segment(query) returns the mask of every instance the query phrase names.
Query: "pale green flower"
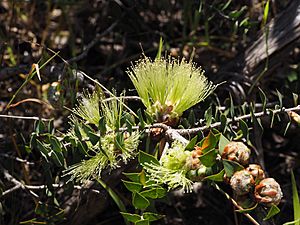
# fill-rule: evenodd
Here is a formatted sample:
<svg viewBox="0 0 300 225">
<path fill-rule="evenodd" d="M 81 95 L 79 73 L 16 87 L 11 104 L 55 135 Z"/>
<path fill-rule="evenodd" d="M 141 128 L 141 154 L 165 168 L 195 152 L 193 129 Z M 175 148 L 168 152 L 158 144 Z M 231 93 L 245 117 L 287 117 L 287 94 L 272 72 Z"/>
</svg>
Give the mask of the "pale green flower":
<svg viewBox="0 0 300 225">
<path fill-rule="evenodd" d="M 65 175 L 69 175 L 71 176 L 70 180 L 85 181 L 94 177 L 101 177 L 101 172 L 105 169 L 116 169 L 121 161 L 126 163 L 131 159 L 136 156 L 139 143 L 139 139 L 140 133 L 136 131 L 131 133 L 124 131 L 122 132 L 118 130 L 122 126 L 121 121 L 125 114 L 123 110 L 123 102 L 117 100 L 117 96 L 107 99 L 100 98 L 100 93 L 96 92 L 92 94 L 85 94 L 74 112 L 79 118 L 71 115 L 71 123 L 72 127 L 66 135 L 78 143 L 85 142 L 87 149 L 85 153 L 87 158 L 81 162 L 70 167 L 65 171 Z M 99 125 L 101 118 L 103 118 L 105 129 L 100 132 L 99 127 L 104 125 Z M 89 126 L 89 124 L 93 124 L 93 126 Z"/>
<path fill-rule="evenodd" d="M 216 86 L 206 80 L 208 79 L 204 75 L 204 71 L 200 68 L 195 66 L 195 64 L 181 60 L 175 59 L 170 57 L 167 59 L 162 58 L 151 61 L 149 58 L 145 57 L 134 66 L 127 72 L 144 104 L 146 107 L 148 112 L 159 122 L 165 122 L 170 124 L 174 124 L 182 114 L 186 110 L 203 100 L 214 90 Z"/>
<path fill-rule="evenodd" d="M 162 156 L 159 162 L 160 164 L 158 165 L 154 163 L 145 163 L 143 166 L 145 170 L 149 176 L 149 179 L 153 181 L 158 184 L 165 184 L 168 186 L 169 190 L 174 189 L 181 187 L 185 192 L 192 192 L 192 186 L 193 182 L 187 178 L 187 174 L 190 169 L 187 162 L 191 156 L 192 152 L 188 151 L 185 151 L 185 146 L 178 142 L 174 142 L 171 148 L 165 150 L 166 152 Z"/>
</svg>

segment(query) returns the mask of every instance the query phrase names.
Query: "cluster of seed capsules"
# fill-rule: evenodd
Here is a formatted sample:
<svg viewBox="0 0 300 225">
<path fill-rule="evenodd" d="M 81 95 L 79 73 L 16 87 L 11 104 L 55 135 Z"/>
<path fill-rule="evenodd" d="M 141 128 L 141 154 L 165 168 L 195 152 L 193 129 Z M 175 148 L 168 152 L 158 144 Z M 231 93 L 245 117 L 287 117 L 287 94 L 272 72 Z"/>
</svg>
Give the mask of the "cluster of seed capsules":
<svg viewBox="0 0 300 225">
<path fill-rule="evenodd" d="M 231 141 L 226 145 L 222 154 L 221 155 L 222 159 L 237 162 L 245 168 L 235 172 L 230 178 L 224 175 L 224 181 L 230 184 L 234 194 L 238 200 L 248 199 L 252 199 L 256 202 L 268 207 L 279 204 L 283 196 L 280 186 L 273 178 L 267 178 L 264 171 L 259 164 L 249 164 L 249 162 L 251 151 L 244 143 L 240 142 Z M 198 157 L 201 155 L 201 151 L 197 149 L 193 150 L 192 158 L 193 158 L 191 167 L 194 169 L 199 165 L 199 161 Z"/>
</svg>

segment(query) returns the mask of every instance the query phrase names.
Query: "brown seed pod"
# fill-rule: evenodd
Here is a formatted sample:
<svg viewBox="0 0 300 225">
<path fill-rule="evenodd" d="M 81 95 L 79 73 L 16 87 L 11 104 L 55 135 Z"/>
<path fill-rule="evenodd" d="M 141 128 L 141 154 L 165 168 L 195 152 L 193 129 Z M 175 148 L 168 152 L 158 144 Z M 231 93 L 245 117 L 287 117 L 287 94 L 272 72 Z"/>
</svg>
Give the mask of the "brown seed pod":
<svg viewBox="0 0 300 225">
<path fill-rule="evenodd" d="M 244 195 L 248 193 L 254 188 L 255 182 L 253 177 L 250 172 L 244 169 L 245 170 L 238 171 L 234 173 L 230 180 L 230 184 L 236 195 Z"/>
<path fill-rule="evenodd" d="M 245 169 L 250 172 L 250 173 L 253 177 L 256 182 L 258 182 L 264 179 L 265 178 L 265 174 L 260 165 L 255 164 L 251 164 Z"/>
<path fill-rule="evenodd" d="M 226 145 L 222 154 L 222 158 L 225 159 L 226 159 L 240 163 L 242 165 L 247 165 L 249 161 L 251 151 L 250 150 L 246 145 L 241 142 L 236 142 L 232 141 Z"/>
<path fill-rule="evenodd" d="M 255 190 L 254 194 L 256 201 L 265 205 L 266 206 L 270 207 L 272 204 L 277 205 L 280 203 L 281 199 L 283 196 L 280 186 L 273 178 L 265 178 L 267 179 L 263 179 L 255 188 Z"/>
</svg>

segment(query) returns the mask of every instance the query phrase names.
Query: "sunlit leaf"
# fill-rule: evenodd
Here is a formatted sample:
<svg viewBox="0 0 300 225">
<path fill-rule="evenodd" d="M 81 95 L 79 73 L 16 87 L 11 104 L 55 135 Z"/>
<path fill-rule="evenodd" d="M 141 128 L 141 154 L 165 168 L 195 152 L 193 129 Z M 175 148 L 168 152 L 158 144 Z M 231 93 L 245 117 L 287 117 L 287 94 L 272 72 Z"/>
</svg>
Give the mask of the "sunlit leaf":
<svg viewBox="0 0 300 225">
<path fill-rule="evenodd" d="M 188 151 L 194 150 L 195 146 L 197 142 L 198 137 L 196 134 L 195 138 L 194 136 L 190 142 L 189 142 L 185 148 L 185 150 L 190 150 Z"/>
<path fill-rule="evenodd" d="M 128 181 L 122 180 L 125 186 L 129 191 L 134 192 L 139 192 L 143 187 L 143 185 L 139 183 L 135 182 Z"/>
<path fill-rule="evenodd" d="M 136 223 L 135 222 L 140 220 L 141 218 L 141 216 L 137 214 L 126 213 L 124 212 L 120 212 L 123 217 L 130 222 Z"/>
<path fill-rule="evenodd" d="M 298 220 L 299 221 L 294 224 L 296 225 L 300 225 L 300 221 L 299 223 L 300 217 L 300 205 L 298 193 L 297 188 L 295 177 L 293 171 L 291 171 L 292 190 L 293 195 L 293 199 L 294 215 L 294 220 Z"/>
<path fill-rule="evenodd" d="M 264 221 L 269 219 L 271 218 L 280 212 L 280 210 L 276 205 L 272 205 L 268 212 L 268 213 L 264 219 L 263 219 Z"/>
<path fill-rule="evenodd" d="M 244 120 L 240 120 L 239 122 L 239 126 L 243 134 L 243 139 L 244 137 L 247 141 L 249 138 L 249 129 L 247 124 Z"/>
<path fill-rule="evenodd" d="M 147 200 L 144 196 L 143 197 L 140 193 L 137 192 L 133 193 L 132 204 L 133 204 L 135 208 L 139 209 L 143 209 L 147 208 L 150 204 L 149 200 Z"/>
<path fill-rule="evenodd" d="M 164 188 L 160 187 L 153 187 L 155 188 L 151 188 L 151 189 L 140 192 L 141 195 L 145 197 L 154 199 L 159 198 L 161 198 L 165 196 L 166 194 L 166 190 Z"/>
<path fill-rule="evenodd" d="M 224 169 L 219 172 L 219 173 L 208 176 L 205 177 L 204 180 L 210 180 L 218 182 L 222 182 L 224 178 L 225 171 Z"/>
<path fill-rule="evenodd" d="M 261 88 L 259 88 L 259 92 L 262 103 L 262 111 L 264 111 L 265 113 L 266 108 L 267 98 L 265 94 Z"/>
<path fill-rule="evenodd" d="M 224 167 L 225 172 L 227 177 L 230 177 L 237 171 L 244 169 L 245 168 L 236 162 L 227 160 L 222 160 Z"/>
<path fill-rule="evenodd" d="M 206 126 L 210 126 L 212 121 L 212 109 L 210 106 L 205 112 L 204 116 L 206 121 Z"/>
<path fill-rule="evenodd" d="M 135 225 L 150 225 L 149 220 L 146 220 L 142 219 L 144 220 L 140 220 L 136 222 L 135 221 Z"/>
<path fill-rule="evenodd" d="M 230 142 L 225 136 L 221 134 L 220 136 L 219 143 L 219 153 L 222 154 L 226 145 Z"/>
<path fill-rule="evenodd" d="M 155 221 L 160 219 L 164 217 L 164 216 L 159 214 L 148 212 L 144 212 L 143 214 L 143 218 L 150 221 L 151 223 L 151 221 Z"/>
<path fill-rule="evenodd" d="M 140 164 L 142 165 L 147 162 L 148 163 L 153 163 L 157 165 L 159 165 L 159 162 L 154 156 L 142 151 L 141 152 L 140 150 L 138 159 Z"/>
<path fill-rule="evenodd" d="M 201 162 L 204 166 L 209 167 L 213 166 L 216 162 L 217 153 L 216 149 L 213 149 L 209 151 L 199 157 L 199 158 Z"/>
</svg>

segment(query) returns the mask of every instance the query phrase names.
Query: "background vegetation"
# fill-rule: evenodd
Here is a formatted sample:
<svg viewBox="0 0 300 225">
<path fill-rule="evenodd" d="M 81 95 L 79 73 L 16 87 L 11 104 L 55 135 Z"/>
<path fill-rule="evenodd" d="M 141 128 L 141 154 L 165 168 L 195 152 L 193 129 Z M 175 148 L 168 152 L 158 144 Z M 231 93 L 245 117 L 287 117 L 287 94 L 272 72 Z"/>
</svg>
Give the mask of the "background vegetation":
<svg viewBox="0 0 300 225">
<path fill-rule="evenodd" d="M 250 113 L 251 108 L 258 112 L 264 111 L 265 107 L 281 111 L 282 107 L 290 108 L 298 105 L 299 73 L 300 1 L 290 1 L 174 1 L 170 0 L 152 1 L 139 1 L 121 0 L 109 1 L 93 0 L 89 1 L 63 0 L 32 1 L 2 0 L 0 6 L 0 167 L 1 174 L 0 185 L 1 192 L 0 224 L 34 224 L 38 222 L 48 224 L 124 224 L 123 219 L 107 191 L 99 184 L 90 182 L 82 186 L 58 186 L 64 182 L 60 169 L 45 162 L 39 151 L 30 148 L 31 133 L 38 131 L 34 121 L 43 118 L 47 120 L 53 118 L 53 125 L 60 133 L 69 130 L 68 116 L 85 89 L 94 90 L 96 84 L 82 74 L 84 73 L 97 80 L 109 90 L 115 89 L 119 95 L 125 89 L 128 96 L 138 96 L 126 72 L 127 68 L 143 54 L 155 59 L 161 37 L 165 51 L 175 57 L 193 58 L 194 62 L 205 70 L 205 75 L 215 84 L 222 83 L 209 98 L 184 113 L 180 124 L 182 128 L 201 127 L 221 120 L 221 114 L 229 118 Z M 292 169 L 299 186 L 300 166 L 299 125 L 285 113 L 276 115 L 270 111 L 268 116 L 263 116 L 259 122 L 245 120 L 249 130 L 249 138 L 255 153 L 252 160 L 260 163 L 268 174 L 280 183 L 284 197 L 279 207 L 281 211 L 273 220 L 261 223 L 270 224 L 281 224 L 293 220 L 292 189 L 290 175 Z M 206 184 L 200 183 L 193 193 L 182 195 L 176 191 L 169 194 L 166 199 L 156 202 L 157 211 L 166 216 L 156 224 L 252 224 L 241 214 L 235 213 L 232 205 L 222 193 Z M 106 184 L 119 194 L 126 206 L 130 208 L 131 195 L 120 181 L 123 171 L 132 171 L 137 163 L 133 161 L 103 178 Z M 134 98 L 126 101 L 135 112 L 144 105 Z M 238 136 L 239 125 L 232 123 L 231 134 Z M 146 137 L 139 148 L 143 149 L 147 142 Z M 207 135 L 208 129 L 203 129 L 203 135 Z M 49 184 L 54 184 L 53 189 L 49 190 Z M 15 114 L 20 118 L 8 118 Z M 223 186 L 230 194 L 230 188 Z"/>
</svg>

